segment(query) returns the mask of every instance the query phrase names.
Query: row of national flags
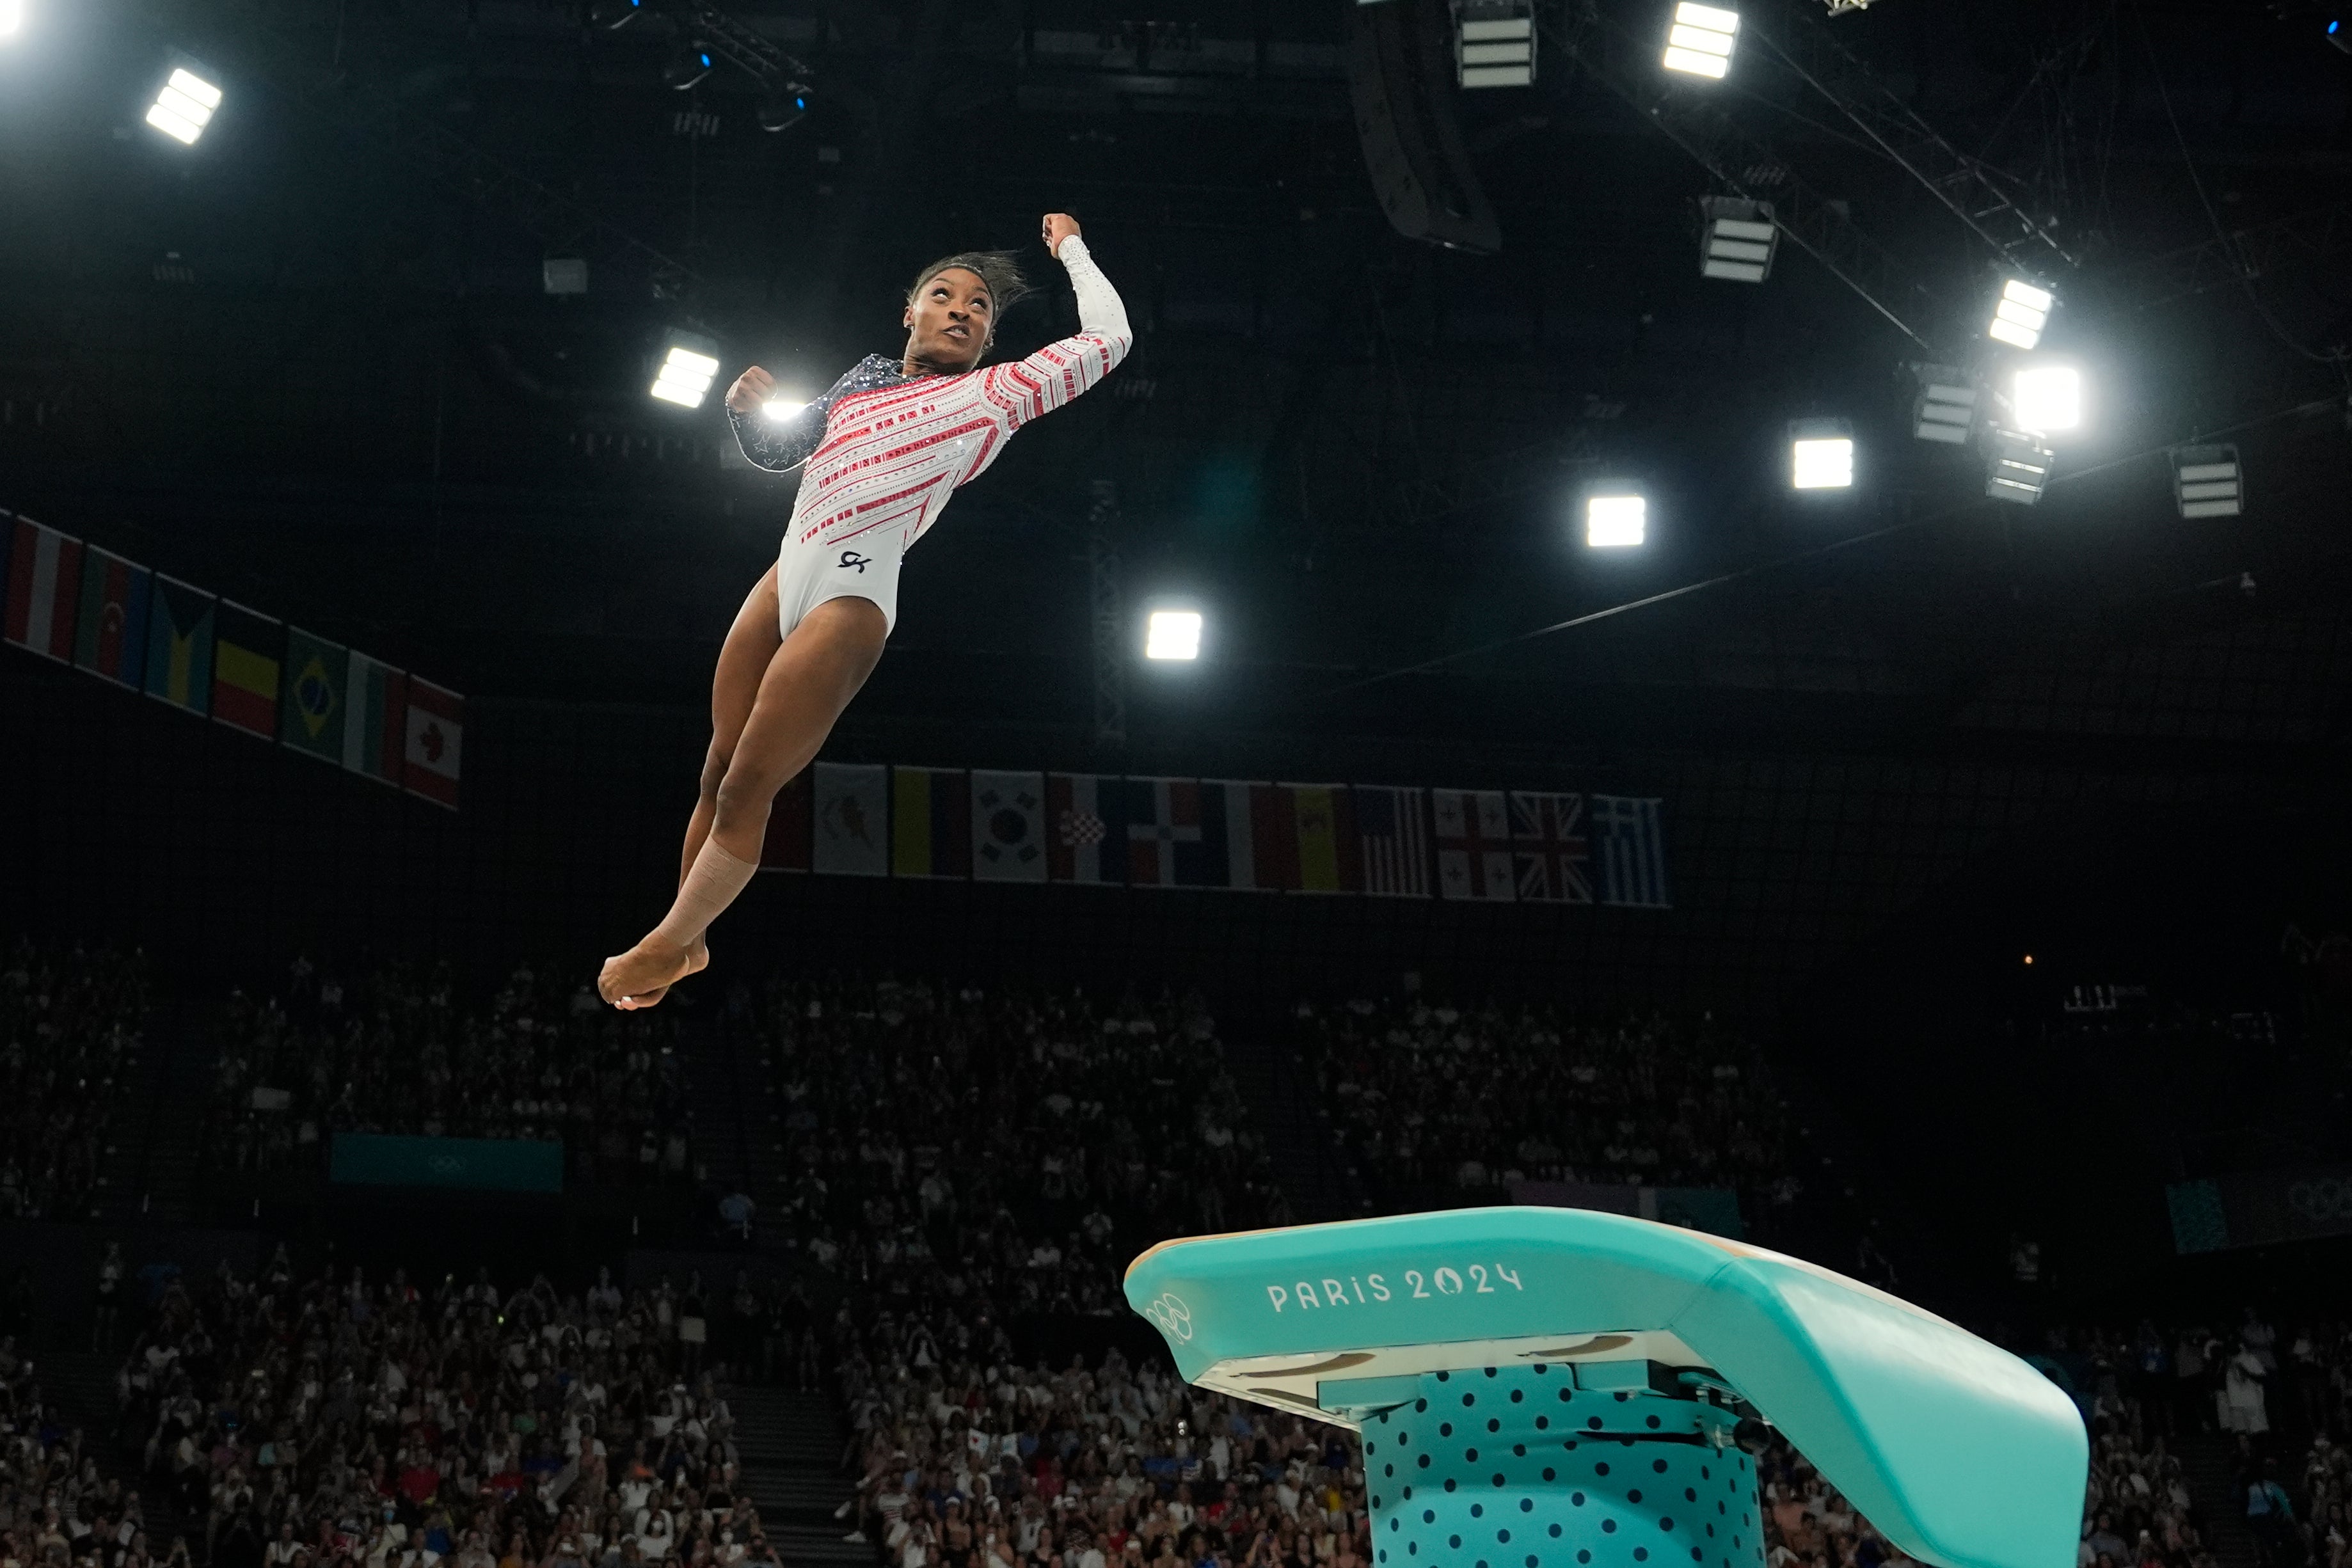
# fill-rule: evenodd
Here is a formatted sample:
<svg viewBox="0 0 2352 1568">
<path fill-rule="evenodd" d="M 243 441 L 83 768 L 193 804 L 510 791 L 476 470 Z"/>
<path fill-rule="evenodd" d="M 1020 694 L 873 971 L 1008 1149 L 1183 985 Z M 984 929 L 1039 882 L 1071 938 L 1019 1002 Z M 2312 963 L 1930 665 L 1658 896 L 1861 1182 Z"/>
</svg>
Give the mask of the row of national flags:
<svg viewBox="0 0 2352 1568">
<path fill-rule="evenodd" d="M 464 697 L 416 675 L 24 517 L 0 511 L 0 531 L 8 547 L 0 557 L 0 635 L 8 643 L 179 708 L 455 810 L 458 800 L 464 716 Z"/>
<path fill-rule="evenodd" d="M 761 869 L 828 874 L 1592 904 L 1655 909 L 1671 908 L 1660 799 L 1601 794 L 1155 778 L 816 762 L 778 795 L 768 826 Z"/>
</svg>

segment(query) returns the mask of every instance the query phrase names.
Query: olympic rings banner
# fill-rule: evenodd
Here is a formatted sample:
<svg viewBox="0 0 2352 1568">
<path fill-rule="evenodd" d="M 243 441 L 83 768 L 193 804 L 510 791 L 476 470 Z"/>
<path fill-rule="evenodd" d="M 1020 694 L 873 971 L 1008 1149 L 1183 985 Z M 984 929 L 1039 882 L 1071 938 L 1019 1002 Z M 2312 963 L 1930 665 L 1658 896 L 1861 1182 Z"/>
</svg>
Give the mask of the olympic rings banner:
<svg viewBox="0 0 2352 1568">
<path fill-rule="evenodd" d="M 2352 1234 L 2352 1167 L 2334 1166 L 2241 1173 L 2168 1186 L 2167 1197 L 2177 1251 L 2183 1255 Z"/>
<path fill-rule="evenodd" d="M 1664 803 L 1657 798 L 1576 793 L 1046 773 L 818 762 L 785 788 L 771 814 L 762 870 L 834 874 L 1516 903 L 1576 904 L 1655 910 L 1670 909 Z"/>
</svg>

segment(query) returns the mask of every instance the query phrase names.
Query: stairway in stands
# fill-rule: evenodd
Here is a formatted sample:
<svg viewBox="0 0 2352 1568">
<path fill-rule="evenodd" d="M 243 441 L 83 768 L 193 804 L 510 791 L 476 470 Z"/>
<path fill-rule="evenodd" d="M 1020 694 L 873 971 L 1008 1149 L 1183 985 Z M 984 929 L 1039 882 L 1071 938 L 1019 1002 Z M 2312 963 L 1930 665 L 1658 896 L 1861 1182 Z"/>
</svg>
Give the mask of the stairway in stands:
<svg viewBox="0 0 2352 1568">
<path fill-rule="evenodd" d="M 1295 1220 L 1304 1223 L 1353 1218 L 1368 1210 L 1359 1185 L 1347 1166 L 1334 1127 L 1320 1103 L 1314 1078 L 1296 1048 L 1291 1022 L 1285 1013 L 1268 1012 L 1220 1028 L 1226 1061 L 1260 1135 L 1265 1140 L 1276 1181 L 1288 1199 Z"/>
<path fill-rule="evenodd" d="M 823 1395 L 753 1386 L 738 1388 L 730 1394 L 740 1456 L 742 1483 L 758 1510 L 770 1543 L 788 1568 L 808 1563 L 874 1564 L 876 1549 L 864 1540 L 846 1541 L 850 1523 L 835 1518 L 835 1511 L 854 1493 L 840 1467 L 848 1436 L 830 1401 Z"/>
<path fill-rule="evenodd" d="M 2218 1433 L 2182 1437 L 2174 1446 L 2200 1517 L 2206 1522 L 2207 1544 L 2221 1568 L 2256 1568 L 2258 1558 L 2253 1534 L 2245 1519 L 2242 1501 L 2232 1497 L 2233 1451 L 2230 1438 Z"/>
<path fill-rule="evenodd" d="M 175 1508 L 168 1488 L 156 1485 L 141 1474 L 142 1456 L 138 1448 L 120 1446 L 115 1436 L 118 1410 L 115 1378 L 121 1361 L 119 1351 L 92 1352 L 81 1347 L 44 1350 L 37 1359 L 37 1379 L 46 1397 L 67 1427 L 84 1432 L 85 1451 L 99 1458 L 104 1474 L 121 1477 L 126 1489 L 138 1490 L 149 1541 L 160 1558 L 175 1536 L 191 1527 Z M 203 1542 L 194 1540 L 199 1557 Z"/>
<path fill-rule="evenodd" d="M 702 1017 L 687 1026 L 684 1032 L 696 1162 L 711 1183 L 740 1186 L 759 1206 L 758 1213 L 772 1218 L 781 1213 L 785 1197 L 783 1180 L 785 1163 L 778 1092 L 759 1039 L 743 1022 Z"/>
<path fill-rule="evenodd" d="M 163 1000 L 150 1008 L 141 1054 L 122 1122 L 109 1218 L 184 1222 L 194 1219 L 202 1130 L 209 1082 L 199 1008 L 181 1000 Z"/>
</svg>

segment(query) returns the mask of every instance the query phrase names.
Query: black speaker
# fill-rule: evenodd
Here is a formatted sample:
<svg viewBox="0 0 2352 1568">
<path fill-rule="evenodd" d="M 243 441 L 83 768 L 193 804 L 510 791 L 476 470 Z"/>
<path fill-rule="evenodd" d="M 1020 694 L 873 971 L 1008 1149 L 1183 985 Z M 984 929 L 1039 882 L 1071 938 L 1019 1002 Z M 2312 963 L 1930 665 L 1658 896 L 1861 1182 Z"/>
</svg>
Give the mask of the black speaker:
<svg viewBox="0 0 2352 1568">
<path fill-rule="evenodd" d="M 1450 14 L 1442 0 L 1384 0 L 1355 6 L 1348 56 L 1355 119 L 1369 174 L 1386 214 L 1398 232 L 1409 237 L 1488 255 L 1500 249 L 1499 227 L 1469 161 L 1452 108 L 1455 89 Z"/>
</svg>

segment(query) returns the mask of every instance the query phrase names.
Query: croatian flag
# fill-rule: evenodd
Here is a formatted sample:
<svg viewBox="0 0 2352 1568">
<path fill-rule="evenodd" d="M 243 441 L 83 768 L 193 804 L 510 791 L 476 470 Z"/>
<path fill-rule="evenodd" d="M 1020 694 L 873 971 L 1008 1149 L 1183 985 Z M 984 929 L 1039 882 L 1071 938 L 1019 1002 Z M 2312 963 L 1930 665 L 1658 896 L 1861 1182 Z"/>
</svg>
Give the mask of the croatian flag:
<svg viewBox="0 0 2352 1568">
<path fill-rule="evenodd" d="M 1048 879 L 1055 882 L 1103 885 L 1118 885 L 1125 882 L 1128 848 L 1124 780 L 1109 776 L 1057 773 L 1046 775 L 1044 832 Z"/>
</svg>

